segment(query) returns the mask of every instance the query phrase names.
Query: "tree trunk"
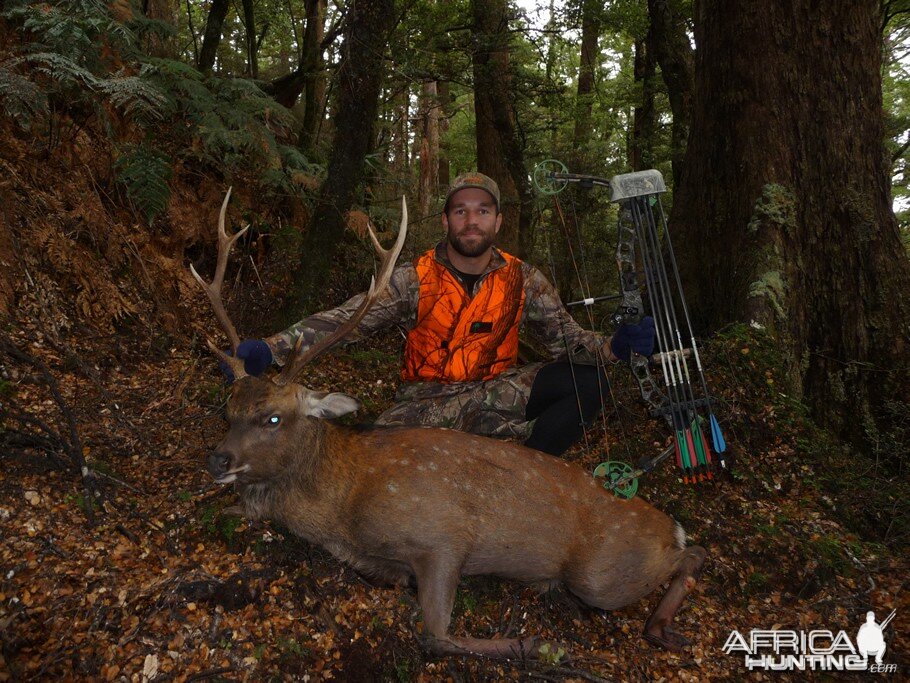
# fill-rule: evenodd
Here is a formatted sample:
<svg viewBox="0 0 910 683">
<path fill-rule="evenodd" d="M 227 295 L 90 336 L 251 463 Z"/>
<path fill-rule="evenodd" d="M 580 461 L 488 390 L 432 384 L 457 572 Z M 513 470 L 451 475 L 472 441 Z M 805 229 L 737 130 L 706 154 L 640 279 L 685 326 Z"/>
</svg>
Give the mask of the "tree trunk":
<svg viewBox="0 0 910 683">
<path fill-rule="evenodd" d="M 592 0 L 585 0 L 582 7 L 582 27 L 579 70 L 578 75 L 573 142 L 574 155 L 573 166 L 580 172 L 587 167 L 583 149 L 587 149 L 592 131 L 591 122 L 594 98 L 595 71 L 598 53 L 598 42 L 601 24 L 599 14 L 603 4 Z"/>
<path fill-rule="evenodd" d="M 325 10 L 325 0 L 306 0 L 306 20 L 302 51 L 298 64 L 295 70 L 272 81 L 265 90 L 279 103 L 289 109 L 295 106 L 300 95 L 305 92 L 302 111 L 303 119 L 298 145 L 304 153 L 309 153 L 312 148 L 313 137 L 317 126 L 322 104 L 317 95 L 316 81 L 322 78 L 321 69 L 321 44 L 324 32 Z"/>
<path fill-rule="evenodd" d="M 597 160 L 590 158 L 588 152 L 593 131 L 592 124 L 592 115 L 595 96 L 595 80 L 601 24 L 600 15 L 603 5 L 593 0 L 584 0 L 581 9 L 581 38 L 572 142 L 572 147 L 567 160 L 570 171 L 578 173 L 594 173 Z M 549 246 L 554 284 L 565 302 L 580 297 L 586 290 L 588 283 L 581 281 L 576 267 L 583 233 L 583 225 L 591 205 L 591 191 L 573 182 L 563 193 L 562 212 L 559 218 L 560 235 L 550 242 Z"/>
<path fill-rule="evenodd" d="M 448 131 L 449 127 L 449 119 L 452 100 L 450 89 L 450 85 L 448 81 L 437 81 L 437 90 L 440 116 L 439 121 L 439 132 L 440 138 L 444 138 Z M 440 194 L 445 193 L 451 182 L 450 173 L 450 164 L 447 152 L 443 149 L 440 149 L 438 163 L 437 186 L 436 192 Z"/>
<path fill-rule="evenodd" d="M 229 0 L 213 0 L 207 19 L 204 33 L 203 42 L 199 57 L 198 68 L 201 72 L 212 71 L 223 31 L 223 27 L 229 8 Z"/>
<path fill-rule="evenodd" d="M 326 17 L 326 0 L 306 0 L 307 21 L 304 42 L 305 48 L 303 66 L 305 76 L 304 93 L 304 117 L 302 131 L 300 138 L 300 146 L 306 153 L 312 153 L 316 149 L 317 133 L 323 113 L 325 88 L 325 76 L 323 72 L 322 44 Z"/>
<path fill-rule="evenodd" d="M 421 124 L 420 137 L 420 169 L 418 191 L 418 219 L 422 220 L 431 214 L 431 207 L 439 185 L 438 175 L 439 167 L 439 105 L 436 81 L 425 81 L 422 86 L 420 120 Z"/>
<path fill-rule="evenodd" d="M 519 136 L 511 100 L 511 81 L 509 70 L 508 0 L 473 0 L 473 10 L 476 45 L 473 56 L 474 90 L 478 170 L 490 176 L 499 184 L 502 202 L 503 223 L 497 242 L 505 249 L 522 258 L 529 250 L 533 199 L 523 156 L 523 146 Z"/>
<path fill-rule="evenodd" d="M 176 0 L 143 0 L 142 6 L 143 14 L 150 19 L 163 22 L 172 28 L 176 28 L 178 12 Z M 165 58 L 175 58 L 177 50 L 174 38 L 164 38 L 153 32 L 147 39 L 148 43 L 147 50 L 151 56 Z"/>
<path fill-rule="evenodd" d="M 302 265 L 297 280 L 298 302 L 303 311 L 312 311 L 313 304 L 320 303 L 336 253 L 344 236 L 346 212 L 353 206 L 364 175 L 364 162 L 373 145 L 373 127 L 377 119 L 384 53 L 394 16 L 394 0 L 353 0 L 349 7 L 337 78 L 338 100 L 334 140 L 325 183 L 320 192 L 309 228 L 304 235 L 300 253 Z"/>
<path fill-rule="evenodd" d="M 391 170 L 396 182 L 407 191 L 410 191 L 410 153 L 408 141 L 409 137 L 409 110 L 410 92 L 409 83 L 405 80 L 399 84 L 400 90 L 392 95 L 392 123 L 390 135 Z"/>
<path fill-rule="evenodd" d="M 672 163 L 674 186 L 679 183 L 692 117 L 692 97 L 694 90 L 694 63 L 695 57 L 686 29 L 684 18 L 679 10 L 673 7 L 668 0 L 648 0 L 648 7 L 653 38 L 650 42 L 653 49 L 654 58 L 660 67 L 663 79 L 667 87 L 673 119 L 672 128 Z"/>
<path fill-rule="evenodd" d="M 552 94 L 545 97 L 542 101 L 548 111 L 548 127 L 551 147 L 554 151 L 558 148 L 559 126 L 559 115 L 555 113 L 559 107 L 559 102 Z M 545 67 L 545 82 L 548 88 L 553 88 L 554 80 L 553 76 L 558 60 L 557 47 L 558 41 L 549 39 Z M 549 0 L 549 19 L 546 27 L 546 31 L 555 33 L 560 30 L 556 15 L 555 0 Z"/>
<path fill-rule="evenodd" d="M 671 218 L 689 300 L 701 331 L 717 329 L 733 321 L 756 322 L 768 328 L 779 341 L 791 386 L 784 389 L 802 396 L 819 422 L 858 444 L 887 438 L 889 410 L 910 398 L 910 303 L 910 269 L 890 205 L 888 166 L 884 151 L 879 3 L 868 0 L 832 2 L 765 0 L 748 4 L 705 0 L 696 3 L 697 73 L 692 131 Z"/>
<path fill-rule="evenodd" d="M 242 5 L 244 13 L 245 39 L 245 43 L 247 58 L 247 74 L 255 79 L 258 78 L 258 69 L 257 46 L 253 0 L 242 0 Z"/>
<path fill-rule="evenodd" d="M 655 81 L 656 73 L 653 48 L 654 38 L 653 31 L 649 29 L 647 36 L 635 42 L 634 69 L 634 79 L 641 87 L 641 97 L 639 105 L 635 107 L 633 114 L 633 123 L 628 153 L 630 168 L 634 171 L 652 168 L 655 166 L 653 151 L 657 127 L 657 120 L 655 102 Z"/>
</svg>

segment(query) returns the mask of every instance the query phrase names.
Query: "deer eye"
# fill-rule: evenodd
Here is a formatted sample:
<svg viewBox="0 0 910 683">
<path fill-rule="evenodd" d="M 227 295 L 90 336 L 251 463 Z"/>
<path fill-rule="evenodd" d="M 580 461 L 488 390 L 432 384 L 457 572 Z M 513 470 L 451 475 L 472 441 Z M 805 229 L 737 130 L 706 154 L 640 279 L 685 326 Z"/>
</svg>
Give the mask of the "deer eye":
<svg viewBox="0 0 910 683">
<path fill-rule="evenodd" d="M 267 419 L 267 423 L 270 425 L 276 425 L 280 423 L 280 416 L 276 415 L 272 415 Z"/>
</svg>

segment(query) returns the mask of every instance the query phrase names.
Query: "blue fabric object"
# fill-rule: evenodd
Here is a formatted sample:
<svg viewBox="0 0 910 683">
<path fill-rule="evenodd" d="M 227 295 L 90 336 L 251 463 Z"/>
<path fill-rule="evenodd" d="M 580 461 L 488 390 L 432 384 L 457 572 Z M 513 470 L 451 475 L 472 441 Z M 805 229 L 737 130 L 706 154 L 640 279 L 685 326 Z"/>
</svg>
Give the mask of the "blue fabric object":
<svg viewBox="0 0 910 683">
<path fill-rule="evenodd" d="M 262 339 L 249 339 L 241 342 L 237 349 L 237 358 L 244 360 L 244 369 L 247 374 L 253 376 L 259 376 L 272 364 L 273 358 L 270 347 Z M 226 363 L 219 361 L 219 367 L 227 379 L 228 383 L 232 383 L 235 379 L 234 373 Z M 226 355 L 231 355 L 229 349 Z"/>
<path fill-rule="evenodd" d="M 610 344 L 613 354 L 622 361 L 629 362 L 632 351 L 647 357 L 652 355 L 654 349 L 656 336 L 654 319 L 650 316 L 646 316 L 637 324 L 632 325 L 628 324 L 621 325 L 612 337 Z"/>
</svg>

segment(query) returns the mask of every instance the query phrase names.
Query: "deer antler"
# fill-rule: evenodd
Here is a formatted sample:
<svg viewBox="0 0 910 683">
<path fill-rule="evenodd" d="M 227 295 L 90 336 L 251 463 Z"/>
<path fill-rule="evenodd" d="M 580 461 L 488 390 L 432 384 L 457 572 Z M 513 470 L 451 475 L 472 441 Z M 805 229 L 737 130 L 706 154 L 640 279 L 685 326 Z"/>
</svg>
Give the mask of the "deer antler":
<svg viewBox="0 0 910 683">
<path fill-rule="evenodd" d="M 207 344 L 211 351 L 230 367 L 237 380 L 246 375 L 243 361 L 236 358 L 237 349 L 240 344 L 240 340 L 235 328 L 226 311 L 221 296 L 221 292 L 229 253 L 235 241 L 245 233 L 249 226 L 247 226 L 232 236 L 228 236 L 225 229 L 226 212 L 232 188 L 229 188 L 222 204 L 219 217 L 218 228 L 218 253 L 216 270 L 214 278 L 210 285 L 204 281 L 191 263 L 190 269 L 194 277 L 207 294 L 215 313 L 216 317 L 230 340 L 233 355 L 229 356 L 219 349 L 211 340 L 207 339 Z"/>
<path fill-rule="evenodd" d="M 408 216 L 406 203 L 404 195 L 402 201 L 402 216 L 398 236 L 393 246 L 387 250 L 382 248 L 371 225 L 367 224 L 370 238 L 380 258 L 380 266 L 378 274 L 372 278 L 370 288 L 359 306 L 349 319 L 330 335 L 302 351 L 303 335 L 299 337 L 291 356 L 280 374 L 274 381 L 279 384 L 292 383 L 305 365 L 326 351 L 354 330 L 372 305 L 388 285 L 398 257 L 403 247 L 407 231 Z"/>
</svg>

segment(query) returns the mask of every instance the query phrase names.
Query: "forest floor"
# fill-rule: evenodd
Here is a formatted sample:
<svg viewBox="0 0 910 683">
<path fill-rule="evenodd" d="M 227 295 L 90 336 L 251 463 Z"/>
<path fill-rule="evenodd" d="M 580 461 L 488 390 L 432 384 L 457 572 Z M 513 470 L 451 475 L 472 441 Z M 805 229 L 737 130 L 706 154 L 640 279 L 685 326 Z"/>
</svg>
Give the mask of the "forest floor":
<svg viewBox="0 0 910 683">
<path fill-rule="evenodd" d="M 500 663 L 467 658 L 432 658 L 420 647 L 421 620 L 413 589 L 374 587 L 344 565 L 273 524 L 252 524 L 221 512 L 237 500 L 232 488 L 214 486 L 203 465 L 224 430 L 223 404 L 227 394 L 213 361 L 196 342 L 153 346 L 142 334 L 102 336 L 65 348 L 27 322 L 16 327 L 10 338 L 49 368 L 60 386 L 56 401 L 33 365 L 6 361 L 3 391 L 48 425 L 61 423 L 61 405 L 74 417 L 85 460 L 97 476 L 101 496 L 89 521 L 78 475 L 34 449 L 7 449 L 0 458 L 0 681 L 57 679 L 155 681 L 244 680 L 578 680 L 645 681 L 772 680 L 782 674 L 747 671 L 742 654 L 723 653 L 730 632 L 755 629 L 844 630 L 853 641 L 868 609 L 881 620 L 896 608 L 898 614 L 885 633 L 889 646 L 885 660 L 905 676 L 910 666 L 910 605 L 907 600 L 906 484 L 876 473 L 864 458 L 843 464 L 795 414 L 774 403 L 772 354 L 741 329 L 714 340 L 707 354 L 715 360 L 711 381 L 721 393 L 728 438 L 738 456 L 735 475 L 695 486 L 682 484 L 670 461 L 642 479 L 639 495 L 675 517 L 709 556 L 700 582 L 679 613 L 678 626 L 694 643 L 679 655 L 659 650 L 643 641 L 639 633 L 660 592 L 616 612 L 591 611 L 558 594 L 541 594 L 511 582 L 485 577 L 462 580 L 453 619 L 453 632 L 491 638 L 536 634 L 560 643 L 569 656 L 536 661 Z M 391 335 L 335 353 L 315 366 L 308 382 L 318 388 L 341 388 L 364 401 L 367 419 L 389 404 L 396 383 L 398 341 Z M 617 380 L 616 393 L 622 395 L 607 424 L 592 426 L 586 443 L 566 456 L 591 470 L 610 446 L 612 458 L 635 461 L 637 454 L 659 452 L 666 430 L 637 409 L 630 387 Z"/>
</svg>

